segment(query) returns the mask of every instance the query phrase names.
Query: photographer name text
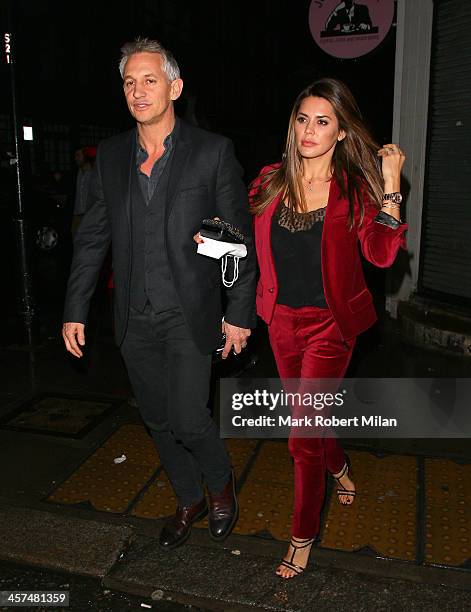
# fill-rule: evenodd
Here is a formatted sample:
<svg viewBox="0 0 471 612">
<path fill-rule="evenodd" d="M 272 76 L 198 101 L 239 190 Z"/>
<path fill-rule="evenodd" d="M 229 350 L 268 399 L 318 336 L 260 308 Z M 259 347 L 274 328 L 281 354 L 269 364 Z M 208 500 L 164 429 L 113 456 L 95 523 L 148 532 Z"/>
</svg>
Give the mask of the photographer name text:
<svg viewBox="0 0 471 612">
<path fill-rule="evenodd" d="M 319 427 L 370 427 L 375 428 L 382 427 L 398 427 L 398 420 L 395 418 L 387 418 L 380 415 L 358 416 L 346 418 L 339 418 L 333 415 L 328 417 L 320 415 L 316 415 L 312 417 L 306 416 L 296 418 L 289 415 L 283 416 L 284 415 L 273 416 L 263 415 L 253 418 L 242 417 L 241 415 L 233 415 L 231 424 L 235 427 Z"/>
</svg>

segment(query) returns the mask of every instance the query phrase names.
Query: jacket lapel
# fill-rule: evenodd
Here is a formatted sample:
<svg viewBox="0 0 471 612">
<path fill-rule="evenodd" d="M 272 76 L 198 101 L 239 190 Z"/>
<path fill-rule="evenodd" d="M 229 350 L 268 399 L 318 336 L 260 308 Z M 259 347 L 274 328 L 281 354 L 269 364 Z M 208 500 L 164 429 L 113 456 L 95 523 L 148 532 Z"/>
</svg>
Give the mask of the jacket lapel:
<svg viewBox="0 0 471 612">
<path fill-rule="evenodd" d="M 119 161 L 121 168 L 120 176 L 121 180 L 121 193 L 123 194 L 126 217 L 128 225 L 129 234 L 131 238 L 131 195 L 133 172 L 135 169 L 135 144 L 134 140 L 136 136 L 135 130 L 131 130 L 128 137 L 123 145 L 123 150 L 120 156 Z"/>
<path fill-rule="evenodd" d="M 340 190 L 338 184 L 333 176 L 330 184 L 328 200 L 324 225 L 324 227 L 326 223 L 329 224 L 332 217 L 336 215 L 337 210 L 339 206 L 339 202 Z"/>
<path fill-rule="evenodd" d="M 165 221 L 167 221 L 176 199 L 181 179 L 184 175 L 187 167 L 191 149 L 191 144 L 184 121 L 179 120 L 178 132 L 172 157 L 170 163 L 167 197 L 166 216 Z"/>
</svg>

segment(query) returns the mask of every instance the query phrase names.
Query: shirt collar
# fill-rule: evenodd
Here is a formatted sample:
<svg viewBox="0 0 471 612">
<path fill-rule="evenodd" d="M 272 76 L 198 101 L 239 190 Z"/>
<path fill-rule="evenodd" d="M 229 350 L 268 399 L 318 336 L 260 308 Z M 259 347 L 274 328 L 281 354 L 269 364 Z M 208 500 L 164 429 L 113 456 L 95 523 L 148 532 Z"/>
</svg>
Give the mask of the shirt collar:
<svg viewBox="0 0 471 612">
<path fill-rule="evenodd" d="M 172 148 L 179 131 L 179 121 L 178 117 L 175 117 L 175 122 L 173 130 L 165 137 L 163 144 L 166 153 Z M 136 126 L 135 134 L 136 150 L 138 155 L 147 158 L 147 152 L 141 144 L 139 140 L 139 132 Z"/>
</svg>

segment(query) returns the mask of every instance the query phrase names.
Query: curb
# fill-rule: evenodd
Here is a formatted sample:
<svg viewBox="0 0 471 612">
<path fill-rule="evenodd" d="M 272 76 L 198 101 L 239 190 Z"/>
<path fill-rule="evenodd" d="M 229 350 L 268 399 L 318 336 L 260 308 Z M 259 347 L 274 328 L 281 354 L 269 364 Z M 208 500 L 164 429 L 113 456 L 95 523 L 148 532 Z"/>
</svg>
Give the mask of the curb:
<svg viewBox="0 0 471 612">
<path fill-rule="evenodd" d="M 188 545 L 169 552 L 162 552 L 158 545 L 155 521 L 117 517 L 111 522 L 100 515 L 94 518 L 91 513 L 71 508 L 61 512 L 15 506 L 0 500 L 0 559 L 8 562 L 97 578 L 107 587 L 131 594 L 150 597 L 158 589 L 166 598 L 183 604 L 204 605 L 209 610 L 245 610 L 261 602 L 259 598 L 249 599 L 254 594 L 246 593 L 245 601 L 235 601 L 231 598 L 237 590 L 226 589 L 224 602 L 206 591 L 206 585 L 197 583 L 196 575 L 192 590 L 187 588 L 184 581 L 172 581 L 172 574 L 180 574 L 183 568 L 193 557 L 199 568 L 207 563 L 209 572 L 234 565 L 240 575 L 253 565 L 257 570 L 260 592 L 273 589 L 274 568 L 277 560 L 284 554 L 286 543 L 268 539 L 233 534 L 223 543 L 212 542 L 206 530 L 194 528 Z M 317 548 L 313 550 L 311 566 L 319 570 L 307 572 L 309 582 L 315 574 L 324 575 L 330 572 L 350 574 L 364 580 L 385 580 L 406 581 L 412 586 L 445 587 L 470 592 L 469 572 L 439 567 L 420 566 L 410 562 L 387 559 L 372 555 L 367 555 Z M 132 573 L 142 563 L 144 567 L 154 565 L 154 573 L 150 572 L 147 580 L 142 572 Z M 265 609 L 278 609 L 272 601 Z M 228 581 L 233 579 L 230 572 L 226 577 Z"/>
<path fill-rule="evenodd" d="M 471 357 L 471 318 L 458 314 L 451 314 L 440 307 L 418 302 L 400 302 L 398 309 L 398 314 L 402 335 L 406 341 L 415 346 L 429 349 L 444 350 L 450 354 Z"/>
</svg>

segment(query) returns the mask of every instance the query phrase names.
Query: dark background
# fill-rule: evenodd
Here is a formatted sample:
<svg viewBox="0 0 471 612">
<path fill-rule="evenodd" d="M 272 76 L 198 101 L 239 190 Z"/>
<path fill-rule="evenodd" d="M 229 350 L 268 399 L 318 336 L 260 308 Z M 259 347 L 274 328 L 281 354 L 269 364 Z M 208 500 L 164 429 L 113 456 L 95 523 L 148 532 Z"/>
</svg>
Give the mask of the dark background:
<svg viewBox="0 0 471 612">
<path fill-rule="evenodd" d="M 255 0 L 251 1 L 203 0 L 194 3 L 183 0 L 158 0 L 137 2 L 125 0 L 73 3 L 54 0 L 47 2 L 15 0 L 14 8 L 17 36 L 17 80 L 23 115 L 33 120 L 33 125 L 48 122 L 97 124 L 122 129 L 132 125 L 124 101 L 117 65 L 122 44 L 138 35 L 156 38 L 172 51 L 180 65 L 186 88 L 178 109 L 184 115 L 189 96 L 196 97 L 198 117 L 213 130 L 234 136 L 242 163 L 253 173 L 267 159 L 279 159 L 291 106 L 298 92 L 313 79 L 323 75 L 342 78 L 352 89 L 378 141 L 390 141 L 394 78 L 395 26 L 377 50 L 353 61 L 331 58 L 318 48 L 311 36 L 308 23 L 310 0 L 282 1 Z M 1 113 L 9 113 L 9 97 L 1 96 Z M 2 80 L 7 78 L 6 66 L 2 64 Z"/>
<path fill-rule="evenodd" d="M 10 4 L 13 19 L 9 28 L 7 17 L 8 0 L 1 0 L 2 33 L 9 30 L 14 34 L 18 101 L 21 123 L 33 125 L 35 142 L 25 144 L 23 161 L 25 201 L 33 232 L 42 219 L 55 217 L 61 233 L 61 247 L 46 253 L 33 249 L 35 283 L 39 306 L 43 312 L 61 307 L 71 251 L 68 231 L 72 213 L 76 171 L 73 151 L 86 144 L 96 144 L 101 137 L 133 126 L 124 101 L 118 66 L 121 45 L 139 35 L 155 38 L 173 52 L 180 66 L 184 85 L 183 97 L 177 103 L 177 114 L 195 120 L 202 126 L 232 138 L 247 181 L 251 181 L 265 163 L 279 160 L 283 148 L 289 114 L 296 95 L 312 80 L 321 76 L 337 76 L 350 86 L 377 141 L 391 142 L 394 77 L 395 24 L 379 47 L 366 56 L 351 60 L 340 60 L 327 55 L 317 47 L 310 33 L 308 19 L 310 0 L 280 1 L 179 0 L 70 2 L 14 0 Z M 14 168 L 8 166 L 6 151 L 12 151 L 11 106 L 9 71 L 2 48 L 0 112 L 0 142 L 2 153 L 2 186 L 0 192 L 0 213 L 5 224 L 15 207 Z M 1 256 L 3 279 L 9 289 L 1 314 L 13 317 L 15 312 L 15 244 L 12 235 L 3 244 Z M 383 291 L 384 272 L 371 269 L 367 272 L 372 290 Z M 39 184 L 55 191 L 56 202 L 35 187 Z M 63 174 L 58 184 L 50 178 L 56 168 Z"/>
</svg>

